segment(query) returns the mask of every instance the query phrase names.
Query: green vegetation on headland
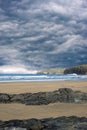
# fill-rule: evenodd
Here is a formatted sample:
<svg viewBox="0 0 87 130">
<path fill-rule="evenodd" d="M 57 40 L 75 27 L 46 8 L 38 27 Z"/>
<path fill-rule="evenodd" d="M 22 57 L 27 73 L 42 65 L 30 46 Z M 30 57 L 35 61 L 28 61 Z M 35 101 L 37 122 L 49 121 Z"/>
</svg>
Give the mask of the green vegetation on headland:
<svg viewBox="0 0 87 130">
<path fill-rule="evenodd" d="M 85 65 L 81 65 L 73 67 L 68 68 L 64 70 L 64 74 L 70 74 L 75 73 L 81 75 L 87 75 L 87 64 Z"/>
</svg>

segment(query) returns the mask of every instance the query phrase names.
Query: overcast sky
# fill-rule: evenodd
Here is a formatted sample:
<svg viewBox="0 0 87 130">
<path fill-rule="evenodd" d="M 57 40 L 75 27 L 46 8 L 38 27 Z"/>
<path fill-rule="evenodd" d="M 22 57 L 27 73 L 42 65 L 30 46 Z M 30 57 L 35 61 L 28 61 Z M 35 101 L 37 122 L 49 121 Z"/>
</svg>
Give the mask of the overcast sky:
<svg viewBox="0 0 87 130">
<path fill-rule="evenodd" d="M 64 67 L 68 67 L 81 64 L 87 64 L 87 0 L 0 0 L 0 71 L 1 73 L 6 72 L 27 72 L 27 70 L 33 70 L 44 69 L 53 68 Z"/>
</svg>

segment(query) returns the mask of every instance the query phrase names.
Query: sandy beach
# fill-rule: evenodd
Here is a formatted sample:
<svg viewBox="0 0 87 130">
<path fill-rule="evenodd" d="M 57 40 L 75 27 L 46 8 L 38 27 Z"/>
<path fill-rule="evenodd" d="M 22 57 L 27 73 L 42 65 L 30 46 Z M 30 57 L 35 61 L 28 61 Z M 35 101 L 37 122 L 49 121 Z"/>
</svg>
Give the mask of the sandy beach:
<svg viewBox="0 0 87 130">
<path fill-rule="evenodd" d="M 52 91 L 56 90 L 60 88 L 70 88 L 74 90 L 75 90 L 79 91 L 78 90 L 83 92 L 87 92 L 87 81 L 65 81 L 59 82 L 60 81 L 56 82 L 14 82 L 0 83 L 0 93 L 7 93 L 11 94 L 12 92 L 12 94 L 27 93 L 32 93 L 41 92 Z"/>
<path fill-rule="evenodd" d="M 82 117 L 87 117 L 87 103 L 79 104 L 69 103 L 71 104 L 67 103 L 68 104 L 64 103 L 53 103 L 55 104 L 43 105 L 40 106 L 36 105 L 32 106 L 31 104 L 31 106 L 27 106 L 22 104 L 0 104 L 0 120 L 4 120 L 19 119 L 28 119 L 35 118 L 39 119 L 44 118 L 56 117 L 65 116 L 73 116 L 71 115 Z"/>
<path fill-rule="evenodd" d="M 79 116 L 83 116 L 87 117 L 87 103 L 55 103 L 47 105 L 26 105 L 28 106 L 21 104 L 15 104 L 11 103 L 13 104 L 0 104 L 0 120 L 4 120 L 19 119 L 23 119 L 36 118 L 40 119 L 41 118 L 55 117 L 66 116 L 73 116 L 71 115 Z M 79 90 L 83 92 L 87 92 L 87 82 L 85 81 L 73 82 L 75 81 L 66 81 L 62 82 L 31 82 L 13 83 L 0 83 L 0 93 L 8 93 L 12 94 L 17 93 L 17 94 L 22 93 L 30 93 L 43 92 L 56 90 L 60 88 L 70 88 L 76 91 L 77 90 Z"/>
</svg>

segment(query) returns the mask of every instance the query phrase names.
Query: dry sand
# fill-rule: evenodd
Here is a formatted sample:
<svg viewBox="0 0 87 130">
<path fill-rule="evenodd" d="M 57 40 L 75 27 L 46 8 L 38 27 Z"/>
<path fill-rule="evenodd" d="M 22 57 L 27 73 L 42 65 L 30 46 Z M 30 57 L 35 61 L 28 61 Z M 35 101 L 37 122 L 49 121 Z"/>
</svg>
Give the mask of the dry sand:
<svg viewBox="0 0 87 130">
<path fill-rule="evenodd" d="M 57 103 L 53 104 L 46 105 L 36 106 L 38 105 L 32 106 L 33 105 L 29 106 L 26 106 L 22 104 L 0 104 L 0 120 L 4 120 L 17 119 L 23 119 L 38 118 L 38 119 L 43 118 L 57 117 L 64 116 L 73 116 L 71 115 L 82 117 L 80 116 L 84 116 L 87 117 L 87 104 L 83 103 L 85 104 L 75 104 L 69 103 L 71 104 L 66 103 L 68 104 L 64 103 Z"/>
<path fill-rule="evenodd" d="M 37 118 L 39 119 L 40 118 L 57 117 L 64 116 L 73 116 L 71 115 L 79 116 L 83 116 L 87 117 L 87 103 L 78 104 L 72 103 L 53 103 L 55 104 L 43 105 L 39 105 L 41 106 L 36 105 L 32 106 L 26 106 L 22 104 L 0 104 L 0 120 L 18 119 L 22 119 Z M 87 82 L 85 81 L 86 82 L 81 81 L 77 82 L 68 81 L 64 81 L 62 82 L 33 82 L 11 83 L 0 83 L 0 93 L 26 93 L 31 92 L 33 93 L 43 91 L 51 91 L 56 90 L 60 88 L 72 88 L 74 90 L 79 90 L 85 92 L 87 92 Z"/>
<path fill-rule="evenodd" d="M 14 93 L 12 94 L 17 93 L 31 93 L 29 92 L 33 93 L 47 91 L 52 91 L 56 90 L 60 88 L 72 88 L 74 90 L 79 90 L 85 92 L 87 92 L 87 81 L 63 81 L 61 82 L 18 82 L 12 83 L 14 82 L 10 83 L 0 83 L 0 93 Z"/>
</svg>

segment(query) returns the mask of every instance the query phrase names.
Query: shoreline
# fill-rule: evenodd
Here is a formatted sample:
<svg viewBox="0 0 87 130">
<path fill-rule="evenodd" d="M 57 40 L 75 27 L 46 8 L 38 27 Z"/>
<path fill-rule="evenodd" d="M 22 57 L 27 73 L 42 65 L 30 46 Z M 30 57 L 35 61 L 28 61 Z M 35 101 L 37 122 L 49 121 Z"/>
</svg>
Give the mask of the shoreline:
<svg viewBox="0 0 87 130">
<path fill-rule="evenodd" d="M 87 80 L 43 80 L 45 81 L 41 80 L 34 81 L 24 80 L 21 81 L 20 79 L 19 81 L 14 80 L 12 81 L 0 81 L 0 83 L 25 83 L 38 82 L 87 82 Z"/>
</svg>

